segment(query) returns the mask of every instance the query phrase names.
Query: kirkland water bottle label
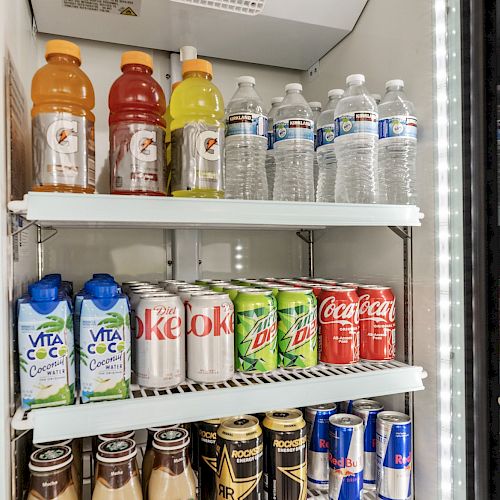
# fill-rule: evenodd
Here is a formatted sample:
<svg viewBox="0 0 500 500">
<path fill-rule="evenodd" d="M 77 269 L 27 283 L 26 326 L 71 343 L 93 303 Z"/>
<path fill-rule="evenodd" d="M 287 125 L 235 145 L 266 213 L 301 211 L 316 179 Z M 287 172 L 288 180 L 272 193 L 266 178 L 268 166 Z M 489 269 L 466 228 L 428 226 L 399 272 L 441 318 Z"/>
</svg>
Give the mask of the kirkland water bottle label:
<svg viewBox="0 0 500 500">
<path fill-rule="evenodd" d="M 306 140 L 314 142 L 314 121 L 306 119 L 297 118 L 293 119 L 281 120 L 274 123 L 274 131 L 275 143 L 287 140 Z"/>
<path fill-rule="evenodd" d="M 266 116 L 260 114 L 248 113 L 235 113 L 228 116 L 226 122 L 226 137 L 237 135 L 250 135 L 266 137 L 268 126 L 268 120 Z"/>
<path fill-rule="evenodd" d="M 73 115 L 69 113 L 54 112 L 52 113 L 39 113 L 33 120 L 33 141 L 35 181 L 37 186 L 60 184 L 84 188 L 93 187 L 95 178 L 94 167 L 94 123 L 85 117 Z"/>
<path fill-rule="evenodd" d="M 186 124 L 183 128 L 172 130 L 172 191 L 188 191 L 194 189 L 224 191 L 223 174 L 223 164 L 221 150 L 224 145 L 224 126 L 210 126 L 202 122 L 192 122 Z"/>
<path fill-rule="evenodd" d="M 268 142 L 268 150 L 272 150 L 274 147 L 274 133 L 273 131 L 269 131 L 267 134 Z"/>
<path fill-rule="evenodd" d="M 317 148 L 320 148 L 322 146 L 326 146 L 334 143 L 335 135 L 335 123 L 325 125 L 317 130 Z"/>
<path fill-rule="evenodd" d="M 343 114 L 335 118 L 335 137 L 340 137 L 346 135 L 360 133 L 378 135 L 378 113 L 361 111 L 359 112 L 352 112 Z"/>
<path fill-rule="evenodd" d="M 112 172 L 112 192 L 145 192 L 161 194 L 166 194 L 165 169 L 166 158 L 164 152 L 165 130 L 159 126 L 144 124 L 119 123 L 110 126 L 110 168 Z"/>
<path fill-rule="evenodd" d="M 412 116 L 399 115 L 380 119 L 379 124 L 379 138 L 382 139 L 396 137 L 401 137 L 417 139 L 417 119 Z"/>
</svg>

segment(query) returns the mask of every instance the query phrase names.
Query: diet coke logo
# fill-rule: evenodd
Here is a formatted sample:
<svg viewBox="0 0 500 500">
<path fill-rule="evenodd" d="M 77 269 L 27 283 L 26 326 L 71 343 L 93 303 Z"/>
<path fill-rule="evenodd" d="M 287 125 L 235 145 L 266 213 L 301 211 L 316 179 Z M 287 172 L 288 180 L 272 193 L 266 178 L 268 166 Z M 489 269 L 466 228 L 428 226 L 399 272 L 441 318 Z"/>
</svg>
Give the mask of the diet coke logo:
<svg viewBox="0 0 500 500">
<path fill-rule="evenodd" d="M 182 318 L 179 314 L 178 310 L 174 308 L 148 309 L 147 307 L 144 311 L 144 317 L 136 316 L 137 331 L 136 338 L 150 341 L 154 338 L 158 340 L 175 340 L 182 334 Z"/>
<path fill-rule="evenodd" d="M 370 294 L 360 295 L 360 311 L 361 321 L 369 321 L 390 323 L 394 323 L 395 319 L 395 300 L 385 300 L 371 299 Z"/>
<path fill-rule="evenodd" d="M 233 309 L 225 305 L 221 306 L 214 306 L 212 315 L 198 314 L 192 314 L 192 309 L 190 304 L 188 302 L 188 328 L 187 335 L 192 334 L 198 337 L 203 337 L 212 333 L 216 338 L 222 334 L 230 335 L 234 334 L 234 316 Z"/>
<path fill-rule="evenodd" d="M 320 324 L 359 325 L 359 302 L 338 302 L 334 296 L 331 296 L 322 301 L 319 307 L 319 318 Z"/>
</svg>

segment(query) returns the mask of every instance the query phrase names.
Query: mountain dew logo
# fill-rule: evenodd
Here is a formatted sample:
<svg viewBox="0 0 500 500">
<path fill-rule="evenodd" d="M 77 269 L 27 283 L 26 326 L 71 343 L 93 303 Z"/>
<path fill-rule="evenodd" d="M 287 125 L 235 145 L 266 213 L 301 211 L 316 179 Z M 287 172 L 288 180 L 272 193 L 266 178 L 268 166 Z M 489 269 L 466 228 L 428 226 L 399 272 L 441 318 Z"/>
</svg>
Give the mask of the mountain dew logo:
<svg viewBox="0 0 500 500">
<path fill-rule="evenodd" d="M 267 315 L 257 321 L 253 327 L 244 338 L 241 343 L 243 347 L 243 354 L 246 356 L 256 353 L 272 343 L 276 337 L 277 333 L 277 327 L 275 315 Z"/>
</svg>

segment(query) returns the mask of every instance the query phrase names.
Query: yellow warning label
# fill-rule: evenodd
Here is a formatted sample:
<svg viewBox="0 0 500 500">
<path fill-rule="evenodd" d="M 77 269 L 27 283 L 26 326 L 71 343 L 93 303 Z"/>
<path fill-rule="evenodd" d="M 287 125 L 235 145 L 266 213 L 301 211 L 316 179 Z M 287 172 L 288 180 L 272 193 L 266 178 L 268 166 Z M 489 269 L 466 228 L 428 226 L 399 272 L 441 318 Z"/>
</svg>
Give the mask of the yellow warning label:
<svg viewBox="0 0 500 500">
<path fill-rule="evenodd" d="M 128 7 L 121 11 L 121 15 L 132 16 L 137 17 L 137 15 L 132 8 Z"/>
</svg>

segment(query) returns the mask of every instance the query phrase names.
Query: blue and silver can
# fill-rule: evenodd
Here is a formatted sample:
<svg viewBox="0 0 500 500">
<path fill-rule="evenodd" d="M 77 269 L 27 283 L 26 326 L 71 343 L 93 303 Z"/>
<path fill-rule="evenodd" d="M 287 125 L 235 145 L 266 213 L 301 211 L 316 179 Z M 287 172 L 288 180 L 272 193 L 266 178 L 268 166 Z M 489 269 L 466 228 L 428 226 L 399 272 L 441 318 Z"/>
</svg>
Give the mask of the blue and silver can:
<svg viewBox="0 0 500 500">
<path fill-rule="evenodd" d="M 375 400 L 363 399 L 353 401 L 353 414 L 358 416 L 363 420 L 364 428 L 364 465 L 363 474 L 364 488 L 369 489 L 375 489 L 376 485 L 376 435 L 376 428 L 377 416 L 384 408 L 382 404 Z"/>
<path fill-rule="evenodd" d="M 337 412 L 337 406 L 335 403 L 328 403 L 305 408 L 305 418 L 308 428 L 308 445 L 307 458 L 308 464 L 307 468 L 308 484 L 308 488 L 328 492 L 329 478 L 328 451 L 329 449 L 329 418 Z"/>
<path fill-rule="evenodd" d="M 355 400 L 346 400 L 348 401 L 343 401 L 338 403 L 338 406 L 339 412 L 351 414 L 349 413 L 352 413 L 352 409 L 353 401 Z"/>
<path fill-rule="evenodd" d="M 330 439 L 329 456 L 330 475 L 329 500 L 360 500 L 363 488 L 364 437 L 363 419 L 355 415 L 345 414 L 337 414 L 329 418 L 329 435 Z"/>
<path fill-rule="evenodd" d="M 407 414 L 391 411 L 382 411 L 377 418 L 376 432 L 377 442 L 376 448 L 377 460 L 377 498 L 384 500 L 406 500 L 411 498 L 412 492 L 412 426 L 411 419 Z"/>
</svg>

